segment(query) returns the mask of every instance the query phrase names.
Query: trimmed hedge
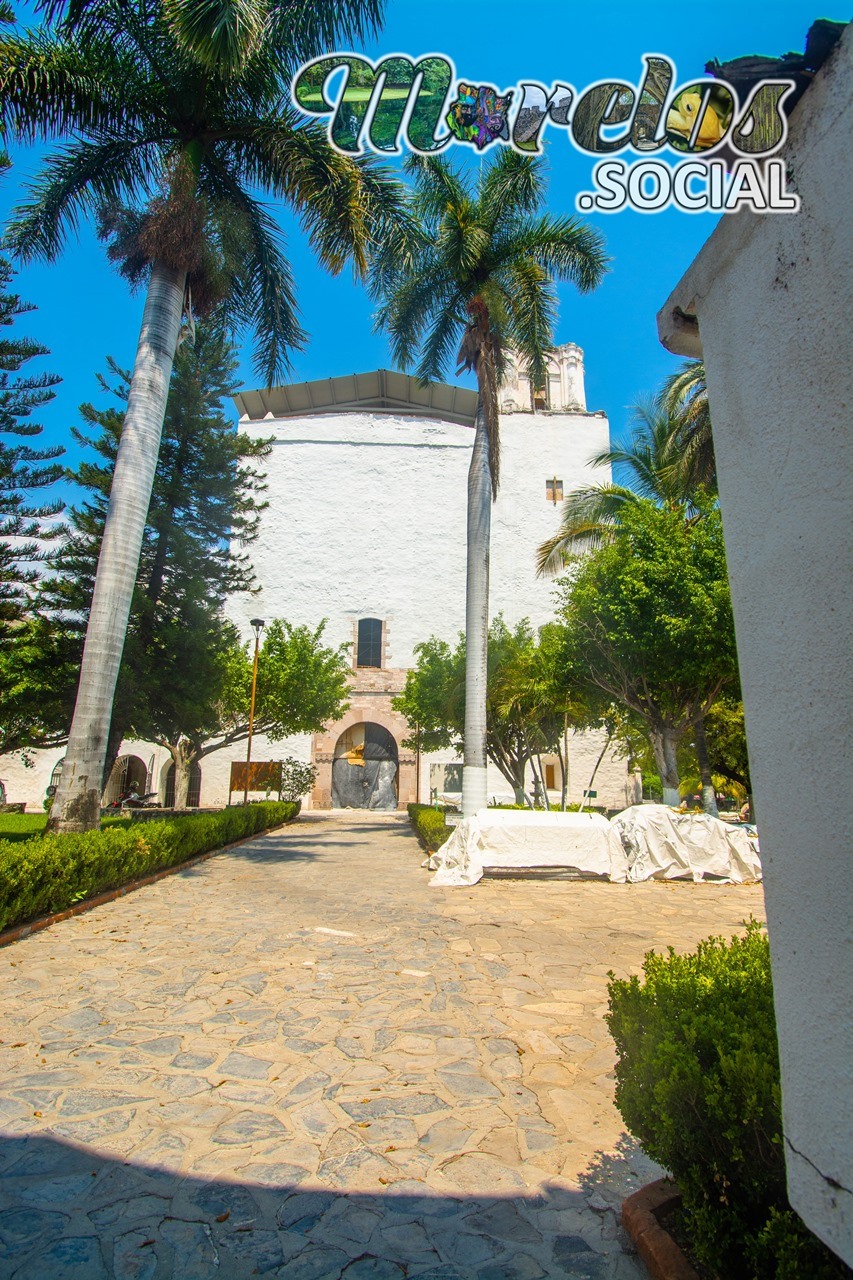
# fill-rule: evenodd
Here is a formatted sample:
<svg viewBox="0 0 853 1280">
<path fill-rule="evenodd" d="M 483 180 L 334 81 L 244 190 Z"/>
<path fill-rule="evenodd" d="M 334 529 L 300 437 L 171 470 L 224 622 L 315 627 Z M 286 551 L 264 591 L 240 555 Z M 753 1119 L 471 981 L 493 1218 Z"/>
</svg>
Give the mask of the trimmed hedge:
<svg viewBox="0 0 853 1280">
<path fill-rule="evenodd" d="M 689 955 L 648 953 L 643 966 L 644 977 L 609 981 L 610 1013 L 605 1017 L 617 1046 L 616 1103 L 626 1125 L 648 1154 L 674 1174 L 683 1195 L 684 1225 L 699 1260 L 723 1280 L 829 1280 L 848 1274 L 842 1263 L 812 1235 L 789 1206 L 786 1195 L 779 1068 L 768 938 L 760 924 L 751 920 L 744 937 L 706 939 Z"/>
<path fill-rule="evenodd" d="M 20 842 L 0 840 L 0 929 L 26 922 L 42 915 L 62 911 L 76 902 L 185 861 L 193 857 L 283 823 L 298 815 L 300 802 L 267 802 L 229 808 L 213 814 L 190 815 L 138 824 L 123 823 L 98 831 L 64 834 L 45 834 Z"/>
<path fill-rule="evenodd" d="M 422 804 L 409 803 L 407 807 L 408 816 L 416 833 L 419 837 L 427 850 L 432 853 L 439 849 L 452 834 L 454 829 L 445 824 L 444 809 Z"/>
</svg>

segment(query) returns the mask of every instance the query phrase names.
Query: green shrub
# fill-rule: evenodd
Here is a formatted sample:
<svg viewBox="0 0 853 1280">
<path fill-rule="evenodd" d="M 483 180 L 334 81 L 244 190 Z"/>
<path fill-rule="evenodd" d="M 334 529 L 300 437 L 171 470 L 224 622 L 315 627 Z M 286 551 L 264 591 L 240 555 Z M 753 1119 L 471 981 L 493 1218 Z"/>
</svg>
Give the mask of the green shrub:
<svg viewBox="0 0 853 1280">
<path fill-rule="evenodd" d="M 433 852 L 440 848 L 453 833 L 454 828 L 445 825 L 445 809 L 421 804 L 412 803 L 407 806 L 408 815 L 415 831 L 428 851 Z"/>
<path fill-rule="evenodd" d="M 843 1274 L 840 1263 L 807 1229 L 787 1205 L 782 1137 L 779 1070 L 768 940 L 759 922 L 751 921 L 744 937 L 706 939 L 692 955 L 646 955 L 643 978 L 609 981 L 610 1013 L 605 1017 L 617 1046 L 616 1103 L 626 1125 L 648 1153 L 674 1175 L 683 1194 L 685 1221 L 698 1258 L 725 1280 L 827 1280 Z"/>
<path fill-rule="evenodd" d="M 121 821 L 99 831 L 65 834 L 44 834 L 19 843 L 0 839 L 0 929 L 30 920 L 42 914 L 62 911 L 73 903 L 186 860 L 291 819 L 299 812 L 299 803 L 271 802 L 229 808 L 213 814 L 190 815 L 141 823 Z"/>
</svg>

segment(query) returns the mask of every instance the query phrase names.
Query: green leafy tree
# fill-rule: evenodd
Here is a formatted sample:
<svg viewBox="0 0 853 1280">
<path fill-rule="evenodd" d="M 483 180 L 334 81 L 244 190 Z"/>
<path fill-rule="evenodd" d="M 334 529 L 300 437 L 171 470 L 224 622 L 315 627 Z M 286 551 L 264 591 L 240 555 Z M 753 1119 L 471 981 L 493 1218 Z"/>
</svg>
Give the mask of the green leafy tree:
<svg viewBox="0 0 853 1280">
<path fill-rule="evenodd" d="M 617 539 L 623 528 L 623 516 L 638 502 L 650 501 L 663 508 L 680 513 L 686 522 L 697 520 L 708 507 L 707 492 L 700 481 L 704 475 L 690 444 L 701 416 L 695 402 L 701 403 L 701 391 L 697 390 L 695 363 L 691 362 L 687 372 L 668 382 L 653 403 L 635 407 L 633 431 L 628 443 L 604 451 L 592 458 L 592 466 L 609 467 L 620 465 L 628 471 L 630 483 L 626 485 L 609 482 L 583 487 L 569 494 L 563 505 L 560 527 L 555 535 L 538 548 L 538 574 L 556 574 L 572 555 Z M 702 716 L 694 724 L 694 737 L 705 811 L 717 817 L 717 808 Z"/>
<path fill-rule="evenodd" d="M 322 643 L 325 621 L 315 628 L 274 619 L 266 628 L 259 656 L 256 708 L 253 730 L 277 741 L 294 734 L 316 732 L 347 710 L 350 667 L 347 660 L 349 645 L 336 649 Z M 247 739 L 251 686 L 252 661 L 249 644 L 241 644 L 234 629 L 213 634 L 221 642 L 208 648 L 203 679 L 198 681 L 191 698 L 158 708 L 158 720 L 150 726 L 149 737 L 169 750 L 175 765 L 175 805 L 184 806 L 193 767 L 209 754 L 235 745 Z M 175 637 L 172 661 L 180 668 L 179 636 Z"/>
<path fill-rule="evenodd" d="M 597 287 L 607 264 L 600 235 L 577 219 L 542 213 L 546 192 L 543 162 L 503 147 L 477 180 L 455 171 L 441 158 L 412 157 L 406 164 L 416 183 L 412 206 L 420 225 L 420 235 L 390 234 L 377 249 L 372 269 L 372 290 L 382 302 L 376 321 L 389 332 L 394 358 L 402 368 L 414 367 L 421 379 L 442 379 L 454 355 L 460 370 L 474 370 L 479 392 L 474 445 L 468 479 L 466 620 L 466 675 L 462 813 L 470 814 L 486 804 L 488 619 L 488 575 L 491 503 L 498 491 L 500 458 L 498 392 L 509 348 L 529 370 L 533 386 L 545 384 L 547 351 L 553 346 L 557 296 L 554 280 L 568 280 L 585 292 Z"/>
<path fill-rule="evenodd" d="M 680 511 L 660 507 L 648 499 L 638 499 L 623 510 L 620 536 L 576 563 L 570 576 L 562 581 L 561 618 L 565 625 L 565 661 L 567 666 L 642 719 L 651 740 L 667 803 L 679 803 L 679 779 L 676 751 L 680 738 L 712 705 L 722 691 L 736 682 L 737 670 L 732 616 L 719 511 L 709 505 L 698 520 L 687 522 Z"/>
<path fill-rule="evenodd" d="M 288 352 L 305 340 L 296 311 L 294 281 L 277 226 L 257 196 L 260 190 L 295 209 L 322 263 L 336 273 L 348 262 L 363 274 L 372 242 L 398 210 L 397 185 L 369 159 L 350 159 L 334 152 L 321 130 L 304 123 L 287 99 L 289 80 L 313 39 L 375 20 L 377 5 L 319 3 L 320 18 L 293 18 L 293 8 L 252 0 L 244 5 L 161 4 L 147 0 L 82 2 L 48 6 L 46 25 L 39 31 L 6 35 L 0 42 L 0 102 L 4 126 L 19 140 L 70 138 L 47 160 L 9 231 L 9 242 L 22 260 L 56 260 L 81 216 L 96 211 L 115 258 L 131 281 L 147 284 L 146 301 L 90 612 L 66 763 L 49 824 L 56 830 L 96 828 L 112 707 L 158 453 L 172 366 L 184 312 L 203 312 L 225 303 L 234 322 L 255 328 L 260 373 L 271 384 L 287 366 Z"/>
<path fill-rule="evenodd" d="M 512 786 L 518 803 L 534 804 L 526 789 L 527 765 L 543 752 L 558 754 L 567 769 L 563 738 L 566 727 L 586 727 L 599 720 L 577 685 L 567 683 L 558 634 L 552 627 L 544 628 L 538 641 L 527 618 L 510 629 L 499 614 L 489 628 L 487 701 L 487 756 Z M 416 646 L 416 664 L 407 674 L 404 690 L 393 704 L 416 729 L 403 745 L 429 752 L 450 748 L 462 751 L 465 728 L 465 702 L 466 642 L 463 634 L 454 648 L 436 636 Z M 538 778 L 544 782 L 540 761 Z"/>
<path fill-rule="evenodd" d="M 745 725 L 743 703 L 734 693 L 726 693 L 718 699 L 705 718 L 705 722 L 709 760 L 712 770 L 726 780 L 738 784 L 750 798 L 752 791 Z"/>
</svg>

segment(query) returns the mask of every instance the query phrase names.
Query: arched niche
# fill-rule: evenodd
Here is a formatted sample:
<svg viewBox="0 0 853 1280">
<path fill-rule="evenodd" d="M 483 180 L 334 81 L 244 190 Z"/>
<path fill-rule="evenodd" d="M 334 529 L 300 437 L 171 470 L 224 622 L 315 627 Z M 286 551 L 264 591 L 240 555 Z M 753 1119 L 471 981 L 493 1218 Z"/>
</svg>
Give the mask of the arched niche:
<svg viewBox="0 0 853 1280">
<path fill-rule="evenodd" d="M 397 781 L 399 758 L 397 743 L 392 734 L 380 724 L 373 722 L 354 723 L 341 733 L 336 743 L 332 765 L 332 785 L 331 802 L 333 808 L 355 808 L 373 810 L 396 810 L 398 806 L 398 788 Z"/>
</svg>

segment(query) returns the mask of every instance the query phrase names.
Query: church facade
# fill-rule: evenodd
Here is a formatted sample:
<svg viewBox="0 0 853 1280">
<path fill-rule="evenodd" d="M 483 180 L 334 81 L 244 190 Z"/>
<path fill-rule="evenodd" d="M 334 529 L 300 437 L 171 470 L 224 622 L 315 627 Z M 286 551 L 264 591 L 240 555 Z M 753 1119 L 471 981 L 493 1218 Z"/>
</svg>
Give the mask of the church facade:
<svg viewBox="0 0 853 1280">
<path fill-rule="evenodd" d="M 284 753 L 309 758 L 319 770 L 311 804 L 326 809 L 343 804 L 392 808 L 388 777 L 394 769 L 395 807 L 440 796 L 451 798 L 461 789 L 459 760 L 449 752 L 426 756 L 401 746 L 413 731 L 392 705 L 415 661 L 415 645 L 435 635 L 453 644 L 464 629 L 467 483 L 477 399 L 473 389 L 437 384 L 420 387 L 416 378 L 387 369 L 238 395 L 241 430 L 274 441 L 267 465 L 269 507 L 252 556 L 262 591 L 250 599 L 234 600 L 230 614 L 248 636 L 250 615 L 312 624 L 327 618 L 325 640 L 350 647 L 352 668 L 350 708 L 343 718 L 312 737 L 278 744 L 256 739 L 253 758 L 277 759 Z M 510 626 L 527 617 L 536 628 L 554 617 L 553 583 L 536 577 L 535 550 L 557 527 L 562 497 L 575 487 L 608 478 L 588 460 L 610 446 L 606 415 L 586 409 L 582 350 L 568 343 L 552 353 L 548 386 L 533 395 L 527 375 L 514 364 L 501 390 L 501 487 L 492 511 L 490 571 L 490 616 L 501 614 Z M 580 800 L 604 740 L 597 734 L 576 735 L 570 749 L 572 798 Z M 627 802 L 625 762 L 608 752 L 596 776 L 597 802 L 619 807 Z M 489 766 L 489 795 L 512 800 L 509 782 Z M 559 768 L 545 761 L 549 787 L 560 789 Z M 224 769 L 225 761 L 207 758 L 206 773 Z"/>
<path fill-rule="evenodd" d="M 274 742 L 254 736 L 252 761 L 274 761 L 290 755 L 317 765 L 317 782 L 308 803 L 313 807 L 403 808 L 411 801 L 455 796 L 461 788 L 461 762 L 450 752 L 427 756 L 402 746 L 413 730 L 392 704 L 415 660 L 415 645 L 435 635 L 453 644 L 464 629 L 467 483 L 477 399 L 472 389 L 441 384 L 418 385 L 418 379 L 386 369 L 244 393 L 235 397 L 243 432 L 273 441 L 266 467 L 268 505 L 252 553 L 260 592 L 229 601 L 228 613 L 249 638 L 251 617 L 315 626 L 325 618 L 324 643 L 348 646 L 352 666 L 350 706 L 342 719 L 316 734 Z M 602 469 L 591 470 L 589 459 L 610 446 L 607 418 L 586 408 L 582 350 L 568 343 L 552 353 L 548 385 L 534 394 L 525 373 L 514 364 L 501 390 L 501 485 L 491 516 L 490 613 L 512 625 L 526 617 L 536 628 L 554 617 L 553 583 L 535 576 L 535 550 L 558 526 L 561 500 L 571 489 L 607 478 Z M 169 754 L 151 744 L 125 743 L 108 790 L 110 799 L 134 781 L 140 793 L 157 790 L 165 804 L 174 794 Z M 189 803 L 220 806 L 229 800 L 230 763 L 245 758 L 245 743 L 204 757 Z M 61 752 L 38 754 L 35 770 L 22 771 L 12 760 L 4 771 L 10 798 L 39 806 Z M 633 798 L 624 761 L 607 751 L 595 777 L 596 803 L 621 808 Z M 604 742 L 599 734 L 574 735 L 570 747 L 570 800 L 581 800 Z M 489 796 L 511 801 L 511 784 L 489 766 Z M 543 760 L 547 788 L 559 792 L 561 776 L 555 760 Z"/>
</svg>

